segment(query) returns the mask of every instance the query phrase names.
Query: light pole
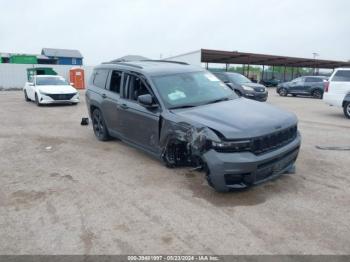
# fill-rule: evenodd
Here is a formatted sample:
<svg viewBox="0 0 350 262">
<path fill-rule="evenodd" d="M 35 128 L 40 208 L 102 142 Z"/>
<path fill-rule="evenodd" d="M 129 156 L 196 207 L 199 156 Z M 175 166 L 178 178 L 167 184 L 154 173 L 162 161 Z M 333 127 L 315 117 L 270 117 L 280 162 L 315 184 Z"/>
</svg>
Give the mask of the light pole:
<svg viewBox="0 0 350 262">
<path fill-rule="evenodd" d="M 319 55 L 319 53 L 313 52 L 315 53 L 311 53 L 313 54 L 314 64 L 314 69 L 313 72 L 314 70 L 314 75 L 316 75 L 316 60 Z"/>
</svg>

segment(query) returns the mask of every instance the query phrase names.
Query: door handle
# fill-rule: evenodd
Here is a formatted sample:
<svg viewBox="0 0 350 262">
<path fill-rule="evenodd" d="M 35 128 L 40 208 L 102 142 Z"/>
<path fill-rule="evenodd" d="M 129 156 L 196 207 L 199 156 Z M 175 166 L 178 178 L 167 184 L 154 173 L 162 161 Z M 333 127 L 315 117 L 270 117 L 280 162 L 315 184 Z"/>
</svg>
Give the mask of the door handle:
<svg viewBox="0 0 350 262">
<path fill-rule="evenodd" d="M 103 93 L 101 96 L 103 97 L 101 98 L 105 98 L 103 99 L 107 98 L 107 95 Z"/>
<path fill-rule="evenodd" d="M 119 106 L 123 109 L 128 109 L 128 108 L 127 104 L 124 103 Z"/>
</svg>

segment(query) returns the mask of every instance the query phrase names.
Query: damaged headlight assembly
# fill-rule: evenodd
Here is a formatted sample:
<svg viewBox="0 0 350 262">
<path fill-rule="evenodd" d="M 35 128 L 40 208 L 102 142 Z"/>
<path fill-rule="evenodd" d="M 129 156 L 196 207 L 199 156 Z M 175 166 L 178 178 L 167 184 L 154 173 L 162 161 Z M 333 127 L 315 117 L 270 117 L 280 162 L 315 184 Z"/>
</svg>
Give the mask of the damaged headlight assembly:
<svg viewBox="0 0 350 262">
<path fill-rule="evenodd" d="M 255 90 L 251 87 L 244 85 L 242 85 L 242 88 L 246 91 L 253 91 Z"/>
<path fill-rule="evenodd" d="M 211 141 L 211 148 L 219 152 L 238 152 L 249 151 L 251 148 L 251 141 L 249 140 L 241 140 L 237 141 L 221 141 L 219 142 L 215 141 Z"/>
</svg>

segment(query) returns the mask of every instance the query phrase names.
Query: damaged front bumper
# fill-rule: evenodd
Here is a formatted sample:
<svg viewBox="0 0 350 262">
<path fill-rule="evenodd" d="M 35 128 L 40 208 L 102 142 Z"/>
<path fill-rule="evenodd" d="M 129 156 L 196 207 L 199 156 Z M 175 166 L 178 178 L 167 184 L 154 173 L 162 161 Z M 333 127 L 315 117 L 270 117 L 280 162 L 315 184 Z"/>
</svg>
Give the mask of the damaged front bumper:
<svg viewBox="0 0 350 262">
<path fill-rule="evenodd" d="M 243 188 L 258 184 L 274 178 L 292 169 L 297 158 L 301 142 L 300 134 L 298 133 L 297 137 L 290 143 L 280 148 L 270 152 L 259 155 L 256 155 L 250 152 L 228 153 L 220 153 L 212 149 L 204 153 L 201 157 L 207 166 L 209 174 L 208 176 L 209 182 L 217 191 L 225 192 L 231 189 Z"/>
</svg>

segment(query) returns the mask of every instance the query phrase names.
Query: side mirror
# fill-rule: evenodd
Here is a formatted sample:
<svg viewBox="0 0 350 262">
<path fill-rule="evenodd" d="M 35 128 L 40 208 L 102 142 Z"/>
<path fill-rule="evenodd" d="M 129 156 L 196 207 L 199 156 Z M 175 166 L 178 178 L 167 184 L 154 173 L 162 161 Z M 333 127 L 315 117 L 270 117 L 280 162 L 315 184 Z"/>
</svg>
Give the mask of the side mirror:
<svg viewBox="0 0 350 262">
<path fill-rule="evenodd" d="M 149 94 L 144 94 L 146 95 L 142 95 L 138 96 L 138 103 L 143 106 L 147 108 L 154 108 L 158 106 L 154 103 L 153 97 Z"/>
<path fill-rule="evenodd" d="M 72 82 L 69 84 L 72 86 L 74 86 L 74 83 Z"/>
</svg>

